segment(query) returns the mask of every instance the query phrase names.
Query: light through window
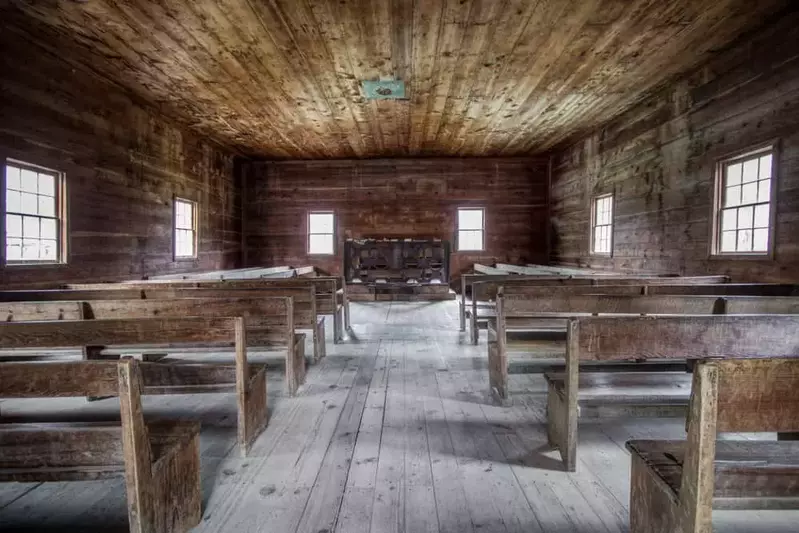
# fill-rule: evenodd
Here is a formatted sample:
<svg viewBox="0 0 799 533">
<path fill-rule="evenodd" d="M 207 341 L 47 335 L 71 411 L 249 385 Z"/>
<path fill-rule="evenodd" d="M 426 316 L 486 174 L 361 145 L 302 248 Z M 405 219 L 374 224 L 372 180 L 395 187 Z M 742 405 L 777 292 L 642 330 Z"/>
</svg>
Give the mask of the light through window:
<svg viewBox="0 0 799 533">
<path fill-rule="evenodd" d="M 329 212 L 315 212 L 309 214 L 308 223 L 308 250 L 309 254 L 320 255 L 333 255 L 335 241 L 334 237 L 335 219 L 334 214 Z"/>
<path fill-rule="evenodd" d="M 720 184 L 716 212 L 718 233 L 716 239 L 716 254 L 742 254 L 763 255 L 769 253 L 772 214 L 773 164 L 773 149 L 756 152 L 722 162 L 719 169 Z"/>
<path fill-rule="evenodd" d="M 613 230 L 613 195 L 604 195 L 595 198 L 593 202 L 592 215 L 592 223 L 591 246 L 592 253 L 603 255 L 610 255 L 612 250 Z"/>
<path fill-rule="evenodd" d="M 8 162 L 5 166 L 6 187 L 5 221 L 6 263 L 56 263 L 62 260 L 61 235 L 61 183 L 62 175 L 57 172 L 22 163 Z"/>
<path fill-rule="evenodd" d="M 175 199 L 174 206 L 174 254 L 176 259 L 188 259 L 197 257 L 197 214 L 196 203 L 188 200 L 180 199 Z"/>
<path fill-rule="evenodd" d="M 458 251 L 480 251 L 484 250 L 485 230 L 484 221 L 484 209 L 466 208 L 462 208 L 458 210 L 458 237 L 457 241 L 458 247 Z"/>
</svg>

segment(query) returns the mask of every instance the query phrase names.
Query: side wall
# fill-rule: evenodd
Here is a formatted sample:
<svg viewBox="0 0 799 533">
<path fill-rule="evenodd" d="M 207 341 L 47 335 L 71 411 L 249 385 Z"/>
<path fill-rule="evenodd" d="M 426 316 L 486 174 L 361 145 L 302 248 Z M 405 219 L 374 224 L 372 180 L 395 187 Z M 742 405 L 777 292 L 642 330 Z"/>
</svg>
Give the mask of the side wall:
<svg viewBox="0 0 799 533">
<path fill-rule="evenodd" d="M 453 242 L 458 207 L 477 206 L 486 208 L 486 251 L 481 253 L 452 253 L 451 272 L 456 276 L 476 262 L 490 264 L 496 261 L 519 263 L 545 261 L 547 254 L 546 232 L 547 214 L 548 161 L 524 159 L 398 159 L 392 160 L 285 162 L 252 163 L 246 170 L 244 231 L 246 236 L 245 261 L 248 265 L 313 265 L 326 272 L 339 274 L 342 270 L 343 242 L 349 238 L 436 238 Z M 313 210 L 333 210 L 337 216 L 337 256 L 308 257 L 306 239 L 307 213 Z"/>
<path fill-rule="evenodd" d="M 799 86 L 799 34 L 795 30 L 799 17 L 794 15 L 722 53 L 703 68 L 679 80 L 598 131 L 554 156 L 552 194 L 552 261 L 556 263 L 620 269 L 642 269 L 683 274 L 728 274 L 740 281 L 799 281 Z M 776 138 L 780 144 L 776 238 L 776 252 L 773 260 L 721 260 L 709 258 L 715 166 L 719 158 Z M 589 255 L 590 202 L 593 195 L 615 192 L 615 242 L 613 258 L 600 258 Z"/>
<path fill-rule="evenodd" d="M 70 66 L 12 34 L 0 38 L 4 52 L 0 58 L 0 155 L 60 171 L 66 175 L 68 196 L 68 264 L 49 266 L 0 266 L 0 284 L 5 287 L 43 285 L 69 281 L 116 280 L 160 273 L 237 267 L 241 261 L 240 194 L 234 179 L 233 156 L 172 124 L 155 110 L 135 103 L 118 88 L 86 71 Z M 199 259 L 178 263 L 172 260 L 172 204 L 175 194 L 199 202 Z"/>
</svg>

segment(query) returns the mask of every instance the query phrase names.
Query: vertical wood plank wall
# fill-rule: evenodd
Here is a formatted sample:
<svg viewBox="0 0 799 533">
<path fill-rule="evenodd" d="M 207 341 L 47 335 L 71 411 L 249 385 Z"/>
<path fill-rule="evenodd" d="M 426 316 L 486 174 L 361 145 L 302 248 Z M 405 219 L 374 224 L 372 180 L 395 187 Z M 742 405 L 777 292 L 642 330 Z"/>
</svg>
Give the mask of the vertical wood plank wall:
<svg viewBox="0 0 799 533">
<path fill-rule="evenodd" d="M 0 61 L 0 157 L 17 159 L 65 172 L 68 192 L 69 258 L 67 265 L 22 267 L 0 265 L 0 283 L 4 286 L 34 286 L 66 281 L 136 278 L 146 274 L 237 267 L 240 263 L 241 240 L 240 229 L 240 190 L 233 174 L 233 156 L 174 124 L 150 107 L 135 102 L 115 86 L 40 49 L 16 35 L 0 36 L 3 52 Z M 172 261 L 172 203 L 174 194 L 199 202 L 199 258 L 191 262 Z"/>
<path fill-rule="evenodd" d="M 740 281 L 799 281 L 799 52 L 798 15 L 793 15 L 723 52 L 699 70 L 672 83 L 648 100 L 553 156 L 552 191 L 552 260 L 557 263 L 613 268 L 658 270 L 687 274 L 727 274 Z M 776 239 L 775 260 L 709 260 L 715 163 L 721 157 L 778 138 L 780 145 Z M 592 196 L 615 191 L 615 238 L 613 258 L 600 258 L 589 255 L 590 203 Z"/>
<path fill-rule="evenodd" d="M 548 159 L 486 159 L 404 159 L 351 161 L 259 162 L 245 165 L 245 263 L 249 265 L 311 264 L 328 273 L 341 274 L 344 240 L 348 238 L 437 238 L 453 241 L 458 207 L 478 206 L 486 209 L 486 251 L 477 253 L 453 253 L 450 267 L 453 276 L 471 267 L 474 262 L 491 263 L 495 261 L 518 263 L 543 261 L 547 255 L 546 240 Z M 338 252 L 335 256 L 313 257 L 307 255 L 306 233 L 307 213 L 312 210 L 334 210 L 337 216 L 337 236 Z"/>
</svg>

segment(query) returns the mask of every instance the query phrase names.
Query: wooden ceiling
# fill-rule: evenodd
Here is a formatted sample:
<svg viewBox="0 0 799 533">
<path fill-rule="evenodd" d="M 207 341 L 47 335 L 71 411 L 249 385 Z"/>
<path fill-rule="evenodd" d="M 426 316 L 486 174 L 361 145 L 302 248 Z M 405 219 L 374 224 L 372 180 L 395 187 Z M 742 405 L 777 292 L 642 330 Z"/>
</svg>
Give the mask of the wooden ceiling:
<svg viewBox="0 0 799 533">
<path fill-rule="evenodd" d="M 70 61 L 81 64 L 160 107 L 198 131 L 243 153 L 274 158 L 335 158 L 436 155 L 445 156 L 527 155 L 542 152 L 619 114 L 671 76 L 695 66 L 708 55 L 790 4 L 790 0 L 451 0 L 16 0 L 0 6 L 4 29 L 40 44 Z M 360 79 L 405 79 L 408 101 L 366 101 L 361 92 Z"/>
</svg>

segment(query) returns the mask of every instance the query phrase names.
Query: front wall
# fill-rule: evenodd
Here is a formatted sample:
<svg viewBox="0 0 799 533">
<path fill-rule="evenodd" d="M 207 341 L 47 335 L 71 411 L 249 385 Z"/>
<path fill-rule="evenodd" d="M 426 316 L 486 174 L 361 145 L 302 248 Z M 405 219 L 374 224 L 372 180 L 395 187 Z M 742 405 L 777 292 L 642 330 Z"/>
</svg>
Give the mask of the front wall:
<svg viewBox="0 0 799 533">
<path fill-rule="evenodd" d="M 116 87 L 18 39 L 8 33 L 0 39 L 4 52 L 0 58 L 0 155 L 65 172 L 68 190 L 69 256 L 67 265 L 25 267 L 0 265 L 0 282 L 4 287 L 46 285 L 58 282 L 114 280 L 180 271 L 234 268 L 240 262 L 240 200 L 234 180 L 233 157 L 170 123 L 158 113 L 133 102 Z M 200 240 L 198 261 L 172 262 L 172 203 L 174 194 L 200 202 Z"/>
<path fill-rule="evenodd" d="M 799 20 L 796 14 L 742 45 L 724 52 L 698 72 L 680 80 L 610 124 L 555 156 L 553 167 L 552 202 L 552 260 L 557 263 L 606 268 L 651 270 L 689 275 L 704 274 L 727 274 L 737 281 L 799 281 L 799 171 L 796 159 L 799 152 L 799 61 L 795 58 L 799 37 L 794 29 Z M 775 260 L 709 259 L 715 164 L 720 157 L 778 138 L 780 145 L 776 240 Z M 616 192 L 614 256 L 610 259 L 589 256 L 590 202 L 593 195 Z"/>
<path fill-rule="evenodd" d="M 245 189 L 246 207 L 244 229 L 246 237 L 245 262 L 249 265 L 314 265 L 324 272 L 342 274 L 343 243 L 346 238 L 436 238 L 453 241 L 458 207 L 477 206 L 486 208 L 487 250 L 481 253 L 452 253 L 451 274 L 456 276 L 476 262 L 488 264 L 498 261 L 517 263 L 540 262 L 546 258 L 547 185 L 548 165 L 546 160 L 508 159 L 398 159 L 394 160 L 288 162 L 257 162 L 247 168 Z M 313 210 L 333 210 L 337 216 L 337 256 L 311 257 L 306 254 L 306 214 Z"/>
</svg>

